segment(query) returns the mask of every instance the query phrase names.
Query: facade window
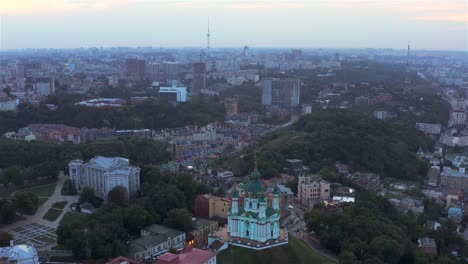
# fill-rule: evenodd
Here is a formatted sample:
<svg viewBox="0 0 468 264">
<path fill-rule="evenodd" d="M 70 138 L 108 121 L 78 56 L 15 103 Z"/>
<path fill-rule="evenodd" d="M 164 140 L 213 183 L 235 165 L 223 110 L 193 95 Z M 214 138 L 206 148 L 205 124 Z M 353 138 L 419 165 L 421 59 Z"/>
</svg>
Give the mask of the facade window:
<svg viewBox="0 0 468 264">
<path fill-rule="evenodd" d="M 249 230 L 247 228 L 246 233 L 246 237 L 249 237 Z"/>
</svg>

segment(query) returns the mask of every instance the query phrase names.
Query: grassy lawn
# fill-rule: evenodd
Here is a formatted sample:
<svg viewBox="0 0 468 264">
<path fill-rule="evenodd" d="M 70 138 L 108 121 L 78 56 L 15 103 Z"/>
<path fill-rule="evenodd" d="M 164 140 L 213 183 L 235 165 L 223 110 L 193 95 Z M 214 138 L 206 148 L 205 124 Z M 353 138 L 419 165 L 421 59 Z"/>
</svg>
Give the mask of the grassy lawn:
<svg viewBox="0 0 468 264">
<path fill-rule="evenodd" d="M 57 202 L 52 205 L 52 208 L 61 209 L 62 209 L 66 206 L 68 202 L 66 201 L 60 201 L 62 202 Z"/>
<path fill-rule="evenodd" d="M 78 221 L 83 222 L 87 220 L 88 219 L 88 215 L 82 213 L 74 212 L 66 212 L 66 213 L 62 219 L 60 223 L 60 224 L 65 223 L 69 223 L 73 221 Z"/>
<path fill-rule="evenodd" d="M 51 183 L 53 184 L 48 184 L 40 186 L 24 189 L 18 192 L 30 192 L 35 194 L 39 197 L 50 197 L 53 193 L 55 189 L 56 185 L 56 183 Z"/>
<path fill-rule="evenodd" d="M 56 243 L 56 240 L 46 236 L 39 236 L 34 238 L 36 239 L 34 240 L 40 241 L 47 244 L 51 244 Z"/>
<path fill-rule="evenodd" d="M 59 217 L 62 212 L 62 210 L 60 210 L 52 208 L 47 211 L 47 212 L 43 217 L 43 219 L 50 221 L 54 221 Z"/>
<path fill-rule="evenodd" d="M 292 236 L 289 236 L 289 241 L 288 245 L 279 246 L 268 249 L 258 251 L 256 250 L 232 246 L 228 249 L 221 252 L 217 257 L 218 263 L 223 264 L 245 263 L 266 264 L 270 264 L 279 263 L 277 264 L 288 263 L 293 264 L 302 263 L 333 264 L 334 262 L 318 254 L 302 241 Z"/>
</svg>

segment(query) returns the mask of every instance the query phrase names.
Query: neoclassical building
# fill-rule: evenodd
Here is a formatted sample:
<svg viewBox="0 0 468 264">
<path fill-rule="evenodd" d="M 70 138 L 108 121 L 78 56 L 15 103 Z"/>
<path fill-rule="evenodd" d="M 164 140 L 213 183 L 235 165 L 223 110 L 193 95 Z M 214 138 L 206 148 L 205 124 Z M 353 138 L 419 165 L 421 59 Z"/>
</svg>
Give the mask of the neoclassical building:
<svg viewBox="0 0 468 264">
<path fill-rule="evenodd" d="M 121 157 L 106 157 L 98 156 L 85 163 L 81 160 L 72 160 L 69 164 L 69 175 L 77 190 L 81 190 L 83 187 L 88 186 L 94 189 L 97 195 L 101 196 L 102 198 L 107 199 L 107 195 L 114 187 L 119 186 L 125 187 L 129 196 L 133 196 L 140 187 L 140 168 L 130 165 L 129 160 Z"/>
<path fill-rule="evenodd" d="M 250 240 L 254 243 L 256 242 L 265 243 L 271 240 L 274 241 L 280 239 L 280 219 L 279 196 L 277 189 L 275 190 L 271 206 L 268 206 L 266 189 L 260 179 L 261 175 L 256 166 L 250 176 L 250 180 L 246 185 L 245 189 L 244 204 L 240 206 L 238 199 L 238 194 L 237 189 L 234 193 L 230 210 L 228 214 L 228 232 L 232 241 L 238 241 L 245 244 L 243 240 Z"/>
</svg>

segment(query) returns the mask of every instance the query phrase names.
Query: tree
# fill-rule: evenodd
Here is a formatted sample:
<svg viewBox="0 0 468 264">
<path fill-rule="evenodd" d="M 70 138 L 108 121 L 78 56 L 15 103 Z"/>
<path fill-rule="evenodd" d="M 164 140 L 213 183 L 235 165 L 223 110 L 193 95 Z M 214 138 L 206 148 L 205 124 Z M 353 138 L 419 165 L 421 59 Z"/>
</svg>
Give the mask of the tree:
<svg viewBox="0 0 468 264">
<path fill-rule="evenodd" d="M 127 201 L 128 195 L 127 189 L 125 187 L 121 186 L 117 186 L 108 192 L 108 202 L 112 203 L 119 206 L 124 206 Z"/>
<path fill-rule="evenodd" d="M 90 187 L 87 186 L 83 188 L 80 194 L 79 203 L 81 204 L 85 202 L 90 202 L 94 199 L 95 195 L 94 189 Z"/>
<path fill-rule="evenodd" d="M 18 212 L 22 214 L 30 214 L 30 215 L 34 214 L 36 210 L 39 203 L 39 199 L 38 198 L 35 194 L 27 192 L 19 192 L 14 195 L 12 199 Z"/>
<path fill-rule="evenodd" d="M 5 247 L 10 245 L 10 241 L 13 240 L 13 236 L 7 232 L 3 231 L 0 231 L 0 247 Z"/>
<path fill-rule="evenodd" d="M 0 224 L 8 224 L 14 221 L 16 217 L 16 209 L 14 204 L 10 201 L 6 199 L 0 199 Z"/>
<path fill-rule="evenodd" d="M 166 225 L 173 228 L 184 231 L 189 231 L 192 227 L 192 216 L 190 212 L 186 209 L 182 209 L 173 209 L 169 212 L 167 217 L 164 221 L 164 225 Z"/>
<path fill-rule="evenodd" d="M 64 195 L 76 195 L 77 193 L 75 186 L 71 180 L 72 179 L 67 179 L 64 183 L 63 188 L 62 186 L 61 194 Z"/>
</svg>

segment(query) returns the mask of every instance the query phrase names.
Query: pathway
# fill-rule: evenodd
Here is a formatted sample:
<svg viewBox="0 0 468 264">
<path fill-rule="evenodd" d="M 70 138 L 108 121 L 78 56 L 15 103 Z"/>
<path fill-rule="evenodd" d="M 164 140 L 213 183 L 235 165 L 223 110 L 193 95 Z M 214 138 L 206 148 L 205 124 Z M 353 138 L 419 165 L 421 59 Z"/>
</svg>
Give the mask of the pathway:
<svg viewBox="0 0 468 264">
<path fill-rule="evenodd" d="M 67 178 L 62 172 L 58 177 L 58 181 L 56 186 L 54 192 L 49 199 L 42 204 L 37 210 L 35 214 L 30 216 L 24 214 L 25 220 L 20 220 L 8 225 L 0 226 L 0 231 L 7 231 L 30 224 L 36 223 L 44 226 L 56 229 L 61 220 L 63 216 L 69 209 L 68 205 L 73 202 L 77 202 L 79 197 L 77 196 L 65 196 L 61 194 L 61 190 Z M 62 214 L 53 222 L 51 222 L 42 218 L 55 202 L 65 201 L 69 202 L 63 210 Z"/>
</svg>

